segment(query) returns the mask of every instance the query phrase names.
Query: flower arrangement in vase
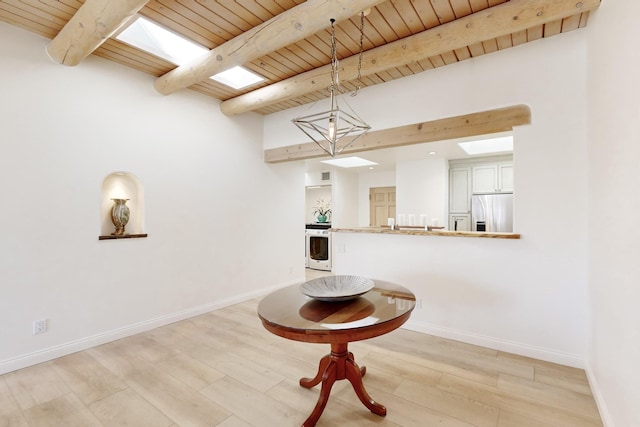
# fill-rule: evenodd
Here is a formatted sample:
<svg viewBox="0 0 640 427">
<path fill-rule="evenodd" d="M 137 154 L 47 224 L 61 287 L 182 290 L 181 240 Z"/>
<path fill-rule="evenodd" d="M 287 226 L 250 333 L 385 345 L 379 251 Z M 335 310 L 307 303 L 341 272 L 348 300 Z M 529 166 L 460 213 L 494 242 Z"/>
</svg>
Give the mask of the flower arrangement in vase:
<svg viewBox="0 0 640 427">
<path fill-rule="evenodd" d="M 313 212 L 314 215 L 317 215 L 317 221 L 320 223 L 324 223 L 328 221 L 328 217 L 330 216 L 331 212 L 330 206 L 330 202 L 326 202 L 322 197 L 317 201 L 317 205 Z"/>
</svg>

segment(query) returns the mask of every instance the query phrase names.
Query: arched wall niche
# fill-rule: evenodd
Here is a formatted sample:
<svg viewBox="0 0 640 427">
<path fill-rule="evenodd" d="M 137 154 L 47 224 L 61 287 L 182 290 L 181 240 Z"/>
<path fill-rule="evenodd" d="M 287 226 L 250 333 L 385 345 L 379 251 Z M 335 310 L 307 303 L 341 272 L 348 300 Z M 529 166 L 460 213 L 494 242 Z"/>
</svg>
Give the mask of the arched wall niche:
<svg viewBox="0 0 640 427">
<path fill-rule="evenodd" d="M 101 227 L 100 234 L 101 238 L 111 238 L 114 231 L 115 227 L 111 219 L 111 210 L 114 204 L 113 199 L 129 199 L 126 203 L 130 211 L 130 218 L 125 228 L 125 236 L 120 237 L 146 237 L 144 220 L 145 216 L 144 189 L 139 179 L 133 174 L 129 172 L 120 171 L 111 173 L 105 177 L 102 184 L 100 217 Z"/>
</svg>

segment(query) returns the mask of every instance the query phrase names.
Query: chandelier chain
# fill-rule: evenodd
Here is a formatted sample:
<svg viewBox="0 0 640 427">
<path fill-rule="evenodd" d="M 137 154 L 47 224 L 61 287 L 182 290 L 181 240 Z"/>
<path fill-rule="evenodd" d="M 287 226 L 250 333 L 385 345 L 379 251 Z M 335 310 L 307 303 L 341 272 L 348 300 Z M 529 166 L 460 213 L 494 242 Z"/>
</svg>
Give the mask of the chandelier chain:
<svg viewBox="0 0 640 427">
<path fill-rule="evenodd" d="M 351 108 L 344 99 L 345 108 L 340 108 L 337 101 L 341 91 L 339 79 L 339 65 L 337 55 L 337 43 L 335 33 L 335 19 L 330 19 L 331 27 L 331 82 L 329 87 L 330 97 L 330 108 L 325 111 L 305 115 L 292 120 L 295 125 L 310 138 L 325 152 L 332 157 L 342 152 L 351 145 L 359 138 L 371 129 Z M 360 88 L 363 41 L 363 35 L 361 30 L 360 49 L 360 58 L 358 66 L 358 89 Z M 362 14 L 361 19 L 361 29 L 364 21 Z"/>
<path fill-rule="evenodd" d="M 360 40 L 358 64 L 357 85 L 356 90 L 352 94 L 352 96 L 356 96 L 361 88 L 362 86 L 362 78 L 361 74 L 363 54 L 363 47 L 364 31 L 363 33 L 364 25 L 364 19 L 365 13 L 363 10 L 360 15 Z"/>
<path fill-rule="evenodd" d="M 330 19 L 331 25 L 331 84 L 330 91 L 339 90 L 340 82 L 339 83 L 338 66 L 337 51 L 335 35 L 335 30 L 334 25 L 335 19 Z"/>
</svg>

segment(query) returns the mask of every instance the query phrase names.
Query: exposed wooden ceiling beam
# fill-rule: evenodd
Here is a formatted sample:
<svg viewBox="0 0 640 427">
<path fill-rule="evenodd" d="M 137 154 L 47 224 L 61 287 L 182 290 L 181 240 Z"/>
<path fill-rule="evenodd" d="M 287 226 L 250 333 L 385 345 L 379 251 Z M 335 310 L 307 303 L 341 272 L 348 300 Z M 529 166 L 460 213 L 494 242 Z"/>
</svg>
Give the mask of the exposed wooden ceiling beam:
<svg viewBox="0 0 640 427">
<path fill-rule="evenodd" d="M 372 131 L 362 136 L 349 147 L 344 150 L 345 154 L 431 142 L 511 131 L 514 126 L 531 124 L 531 110 L 526 104 L 509 107 L 436 120 L 377 131 Z M 323 157 L 327 157 L 326 153 L 314 142 L 264 150 L 264 162 L 274 163 Z"/>
<path fill-rule="evenodd" d="M 476 43 L 507 35 L 549 22 L 595 9 L 599 6 L 601 0 L 510 0 L 510 1 L 396 41 L 365 52 L 363 56 L 362 75 L 367 76 L 392 68 L 419 61 Z M 255 110 L 298 97 L 327 87 L 330 83 L 330 65 L 326 65 L 271 85 L 222 102 L 220 108 L 224 114 L 233 115 Z M 344 76 L 355 76 L 357 72 L 358 54 L 340 61 L 340 72 L 343 80 L 347 80 Z"/>
<path fill-rule="evenodd" d="M 213 49 L 207 54 L 187 64 L 180 66 L 158 78 L 153 85 L 161 93 L 166 95 L 200 82 L 218 73 L 253 60 L 315 34 L 330 25 L 330 17 L 339 21 L 347 19 L 386 0 L 350 0 L 346 2 L 342 0 L 307 0 L 254 28 Z"/>
<path fill-rule="evenodd" d="M 87 0 L 47 46 L 47 51 L 50 57 L 55 61 L 62 64 L 72 66 L 78 65 L 82 60 L 88 56 L 116 31 L 119 27 L 133 16 L 146 4 L 148 0 Z"/>
</svg>

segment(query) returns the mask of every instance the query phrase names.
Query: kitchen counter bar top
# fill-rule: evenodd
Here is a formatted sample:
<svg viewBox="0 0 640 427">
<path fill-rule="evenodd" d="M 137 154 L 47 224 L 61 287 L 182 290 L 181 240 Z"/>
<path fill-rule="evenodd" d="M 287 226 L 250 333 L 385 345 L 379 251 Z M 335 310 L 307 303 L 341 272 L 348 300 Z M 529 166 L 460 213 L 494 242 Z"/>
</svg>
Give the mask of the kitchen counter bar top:
<svg viewBox="0 0 640 427">
<path fill-rule="evenodd" d="M 363 228 L 331 228 L 330 231 L 337 232 L 362 233 L 385 234 L 415 235 L 426 236 L 466 237 L 481 238 L 514 239 L 520 239 L 520 234 L 514 233 L 501 233 L 483 232 L 461 231 L 437 230 L 428 231 L 421 228 L 402 228 L 393 230 L 389 227 L 365 227 Z"/>
</svg>

